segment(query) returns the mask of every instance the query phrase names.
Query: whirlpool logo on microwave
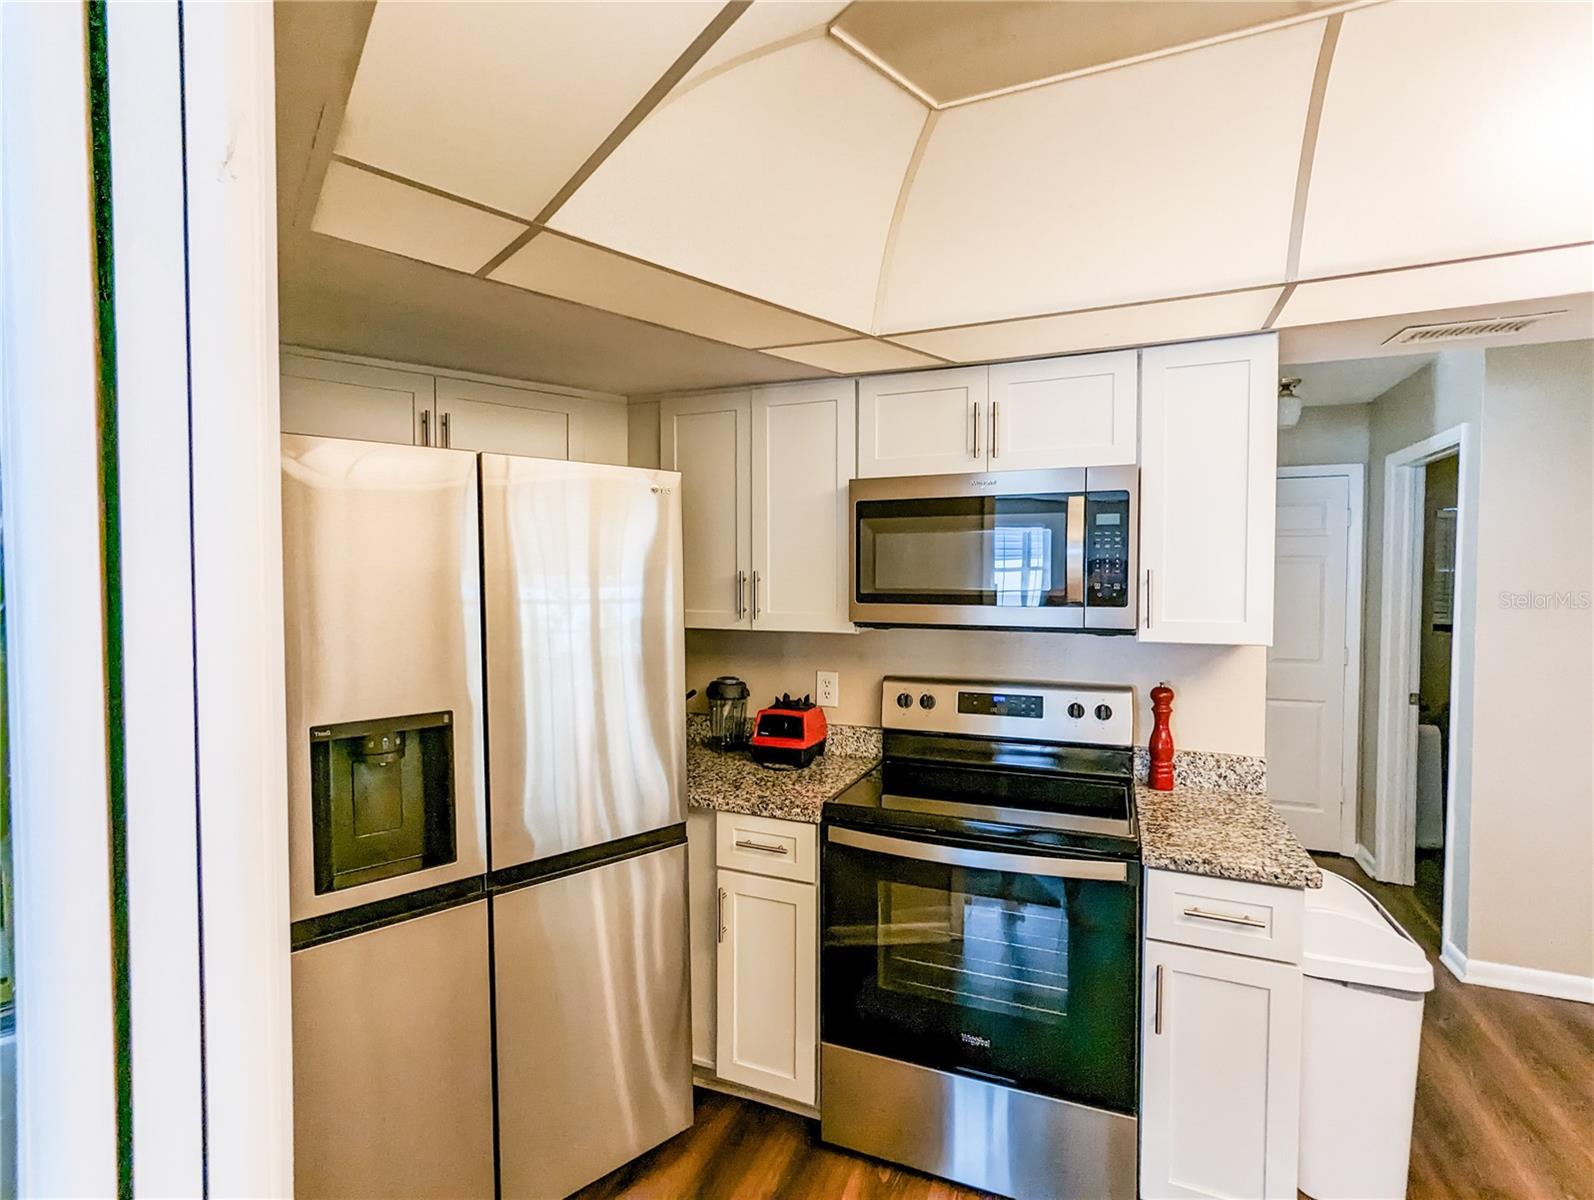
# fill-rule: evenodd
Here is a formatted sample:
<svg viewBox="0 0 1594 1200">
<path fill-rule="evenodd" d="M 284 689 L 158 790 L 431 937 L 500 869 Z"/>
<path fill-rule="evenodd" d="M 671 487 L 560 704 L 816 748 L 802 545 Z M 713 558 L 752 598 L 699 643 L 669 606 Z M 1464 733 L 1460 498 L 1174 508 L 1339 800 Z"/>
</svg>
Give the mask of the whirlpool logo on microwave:
<svg viewBox="0 0 1594 1200">
<path fill-rule="evenodd" d="M 967 1045 L 987 1049 L 991 1048 L 992 1044 L 989 1038 L 965 1031 L 960 1031 L 959 1036 L 961 1041 Z"/>
</svg>

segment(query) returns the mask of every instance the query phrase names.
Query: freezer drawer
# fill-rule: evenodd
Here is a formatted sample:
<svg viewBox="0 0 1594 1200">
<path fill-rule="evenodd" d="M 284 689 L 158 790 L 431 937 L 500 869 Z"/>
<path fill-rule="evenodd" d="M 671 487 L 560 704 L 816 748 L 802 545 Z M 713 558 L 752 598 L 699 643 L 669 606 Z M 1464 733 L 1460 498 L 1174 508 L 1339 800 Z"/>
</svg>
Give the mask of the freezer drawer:
<svg viewBox="0 0 1594 1200">
<path fill-rule="evenodd" d="M 536 1200 L 567 1195 L 685 1128 L 692 1122 L 690 1019 L 687 937 L 687 855 L 684 843 L 493 896 L 501 1180 L 504 1200 Z"/>
<path fill-rule="evenodd" d="M 684 821 L 685 683 L 679 476 L 675 473 L 484 454 L 481 458 L 483 563 L 492 821 L 492 869 L 498 870 L 587 848 Z"/>
<path fill-rule="evenodd" d="M 294 952 L 293 957 L 295 1193 L 299 1197 L 485 1197 L 493 1194 L 493 1131 L 487 901 L 481 900 Z"/>
</svg>

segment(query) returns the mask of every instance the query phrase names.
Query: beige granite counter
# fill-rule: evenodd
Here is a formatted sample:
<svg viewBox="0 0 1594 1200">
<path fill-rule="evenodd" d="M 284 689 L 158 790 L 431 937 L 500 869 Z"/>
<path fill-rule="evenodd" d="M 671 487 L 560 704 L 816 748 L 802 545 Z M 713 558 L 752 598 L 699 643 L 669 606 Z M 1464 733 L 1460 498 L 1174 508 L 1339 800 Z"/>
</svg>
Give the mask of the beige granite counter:
<svg viewBox="0 0 1594 1200">
<path fill-rule="evenodd" d="M 1187 782 L 1169 792 L 1152 791 L 1144 784 L 1144 751 L 1137 754 L 1136 800 L 1144 866 L 1278 886 L 1320 888 L 1321 872 L 1267 799 L 1263 760 L 1185 751 L 1176 756 L 1177 777 Z M 862 778 L 879 763 L 879 730 L 833 725 L 826 752 L 804 769 L 769 769 L 753 762 L 745 751 L 717 752 L 701 744 L 705 730 L 699 719 L 690 723 L 687 765 L 689 803 L 694 807 L 814 823 L 820 822 L 825 803 Z"/>
<path fill-rule="evenodd" d="M 879 763 L 878 754 L 825 753 L 801 769 L 768 768 L 754 762 L 746 751 L 717 751 L 693 741 L 687 747 L 687 793 L 690 806 L 818 824 L 824 803 L 859 780 Z"/>
<path fill-rule="evenodd" d="M 1137 783 L 1136 798 L 1144 866 L 1243 881 L 1300 888 L 1321 888 L 1323 875 L 1263 792 L 1212 790 L 1179 787 L 1163 793 Z"/>
</svg>

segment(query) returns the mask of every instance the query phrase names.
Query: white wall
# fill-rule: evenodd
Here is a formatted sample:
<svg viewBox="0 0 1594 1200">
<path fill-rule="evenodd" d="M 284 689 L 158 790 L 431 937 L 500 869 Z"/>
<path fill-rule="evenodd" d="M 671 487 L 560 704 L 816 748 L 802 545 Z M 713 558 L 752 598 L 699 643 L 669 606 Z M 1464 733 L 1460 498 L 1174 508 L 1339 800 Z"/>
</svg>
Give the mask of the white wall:
<svg viewBox="0 0 1594 1200">
<path fill-rule="evenodd" d="M 1370 450 L 1371 406 L 1362 404 L 1305 407 L 1297 424 L 1279 431 L 1278 446 L 1278 466 L 1290 466 L 1367 463 Z"/>
<path fill-rule="evenodd" d="M 1153 646 L 1137 643 L 1134 638 L 1073 634 L 924 629 L 882 629 L 851 635 L 688 630 L 686 643 L 688 687 L 702 688 L 719 674 L 737 674 L 751 686 L 750 709 L 766 705 L 779 692 L 812 693 L 817 669 L 840 671 L 841 704 L 826 715 L 838 723 L 879 725 L 881 716 L 880 679 L 889 674 L 1129 684 L 1136 689 L 1135 743 L 1143 744 L 1150 733 L 1149 689 L 1165 679 L 1176 692 L 1172 728 L 1176 747 L 1258 756 L 1265 754 L 1266 649 L 1262 647 Z M 702 696 L 691 702 L 695 710 L 705 706 Z"/>
<path fill-rule="evenodd" d="M 1594 341 L 1488 350 L 1485 363 L 1477 570 L 1474 739 L 1467 937 L 1460 945 L 1472 959 L 1594 978 L 1594 758 L 1590 737 L 1594 697 L 1594 496 Z M 1550 599 L 1518 601 L 1526 592 Z"/>
<path fill-rule="evenodd" d="M 1476 427 L 1481 420 L 1483 384 L 1483 351 L 1457 350 L 1445 353 L 1377 399 L 1370 407 L 1370 424 L 1363 658 L 1363 682 L 1361 762 L 1362 770 L 1358 816 L 1358 841 L 1376 853 L 1375 807 L 1377 768 L 1378 683 L 1381 642 L 1382 550 L 1384 521 L 1384 465 L 1387 455 L 1468 421 Z M 1467 802 L 1465 760 L 1459 755 L 1451 770 L 1461 773 L 1456 786 L 1457 827 L 1463 826 Z M 1461 485 L 1464 506 L 1477 504 L 1478 458 L 1476 454 Z M 1458 561 L 1476 553 L 1476 523 L 1464 526 Z M 1470 653 L 1471 635 L 1461 626 L 1466 613 L 1458 610 L 1456 636 L 1465 653 Z M 1456 697 L 1451 720 L 1464 722 L 1471 697 Z M 1465 837 L 1454 836 L 1448 852 L 1466 856 Z M 1458 927 L 1464 925 L 1464 904 L 1454 906 Z M 1456 880 L 1465 880 L 1465 870 L 1456 870 Z M 1465 884 L 1457 882 L 1458 901 Z"/>
</svg>

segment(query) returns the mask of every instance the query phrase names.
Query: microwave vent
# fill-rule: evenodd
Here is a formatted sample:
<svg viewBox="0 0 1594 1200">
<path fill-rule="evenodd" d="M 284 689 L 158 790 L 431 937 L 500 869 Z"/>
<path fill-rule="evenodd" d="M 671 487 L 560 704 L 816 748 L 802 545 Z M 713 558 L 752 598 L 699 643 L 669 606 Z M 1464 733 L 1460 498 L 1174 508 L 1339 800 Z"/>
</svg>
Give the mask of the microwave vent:
<svg viewBox="0 0 1594 1200">
<path fill-rule="evenodd" d="M 1531 314 L 1424 325 L 1407 326 L 1384 341 L 1385 345 L 1426 344 L 1437 342 L 1515 334 L 1523 331 L 1550 317 L 1565 314 L 1565 309 Z"/>
</svg>

